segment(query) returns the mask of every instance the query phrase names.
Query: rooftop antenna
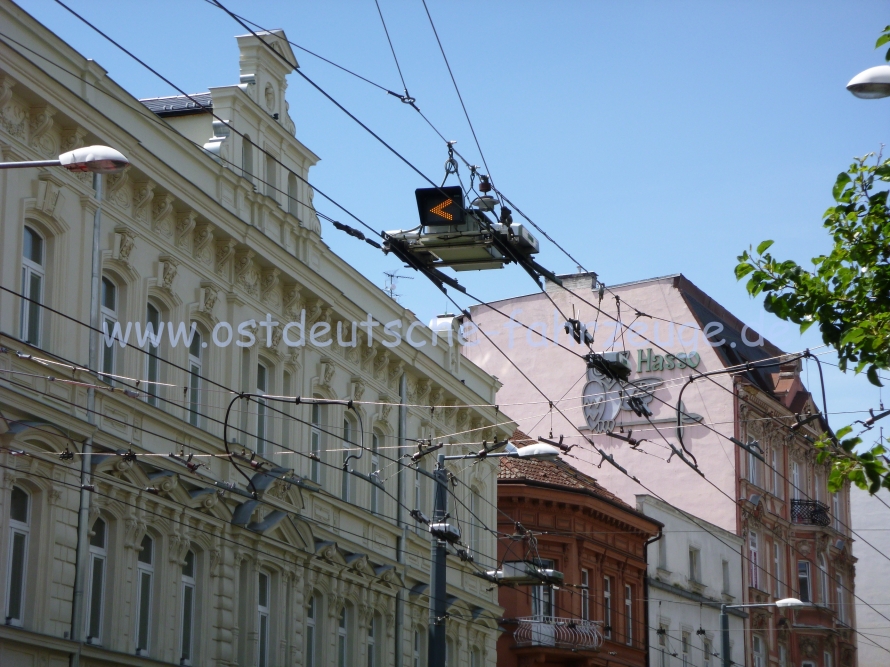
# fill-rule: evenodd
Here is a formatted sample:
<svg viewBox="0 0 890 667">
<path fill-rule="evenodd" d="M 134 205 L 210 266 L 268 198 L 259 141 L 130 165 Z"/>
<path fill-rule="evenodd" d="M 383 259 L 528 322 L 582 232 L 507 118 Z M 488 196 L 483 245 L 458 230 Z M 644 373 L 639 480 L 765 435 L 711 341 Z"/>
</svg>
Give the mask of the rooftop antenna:
<svg viewBox="0 0 890 667">
<path fill-rule="evenodd" d="M 390 297 L 397 301 L 401 295 L 396 293 L 397 284 L 399 279 L 408 279 L 410 280 L 415 279 L 411 276 L 399 275 L 398 270 L 393 272 L 384 272 L 384 274 L 388 280 L 385 282 L 384 291 L 388 293 Z"/>
</svg>

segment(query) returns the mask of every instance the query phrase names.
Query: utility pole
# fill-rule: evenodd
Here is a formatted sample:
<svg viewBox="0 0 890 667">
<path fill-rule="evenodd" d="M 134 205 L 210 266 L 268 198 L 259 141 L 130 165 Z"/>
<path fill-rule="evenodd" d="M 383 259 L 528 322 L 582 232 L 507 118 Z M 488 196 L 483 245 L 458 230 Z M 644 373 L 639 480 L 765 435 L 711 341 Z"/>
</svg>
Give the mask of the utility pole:
<svg viewBox="0 0 890 667">
<path fill-rule="evenodd" d="M 447 590 L 446 543 L 444 538 L 448 533 L 447 528 L 444 532 L 435 530 L 436 527 L 444 527 L 447 515 L 447 493 L 448 475 L 445 465 L 445 455 L 439 453 L 437 467 L 434 473 L 435 488 L 433 516 L 430 531 L 433 537 L 432 548 L 430 614 L 428 629 L 428 667 L 445 667 L 446 639 Z"/>
</svg>

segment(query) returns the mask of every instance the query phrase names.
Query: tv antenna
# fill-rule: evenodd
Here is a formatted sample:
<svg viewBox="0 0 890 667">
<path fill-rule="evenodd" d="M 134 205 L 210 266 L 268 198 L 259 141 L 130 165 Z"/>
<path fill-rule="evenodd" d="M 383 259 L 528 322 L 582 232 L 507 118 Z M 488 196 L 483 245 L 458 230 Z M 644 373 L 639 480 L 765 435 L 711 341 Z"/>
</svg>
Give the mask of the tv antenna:
<svg viewBox="0 0 890 667">
<path fill-rule="evenodd" d="M 399 275 L 398 270 L 393 272 L 384 272 L 384 274 L 387 279 L 384 286 L 384 291 L 388 293 L 390 297 L 398 301 L 398 299 L 401 295 L 396 293 L 396 291 L 398 280 L 403 279 L 413 280 L 415 278 L 411 276 Z"/>
</svg>

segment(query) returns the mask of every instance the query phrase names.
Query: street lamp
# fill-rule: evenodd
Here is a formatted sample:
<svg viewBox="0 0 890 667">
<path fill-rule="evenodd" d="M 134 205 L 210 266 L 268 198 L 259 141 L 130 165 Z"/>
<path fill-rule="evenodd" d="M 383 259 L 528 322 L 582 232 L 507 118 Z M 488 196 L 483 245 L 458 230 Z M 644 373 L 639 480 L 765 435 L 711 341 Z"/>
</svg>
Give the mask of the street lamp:
<svg viewBox="0 0 890 667">
<path fill-rule="evenodd" d="M 62 154 L 55 160 L 8 162 L 0 162 L 0 169 L 58 166 L 64 167 L 70 171 L 81 172 L 90 172 L 98 174 L 110 174 L 122 171 L 129 163 L 126 157 L 115 149 L 105 146 L 90 146 L 78 148 Z"/>
<path fill-rule="evenodd" d="M 882 65 L 867 69 L 853 77 L 847 85 L 847 89 L 856 97 L 864 99 L 876 99 L 890 96 L 890 65 Z"/>
<path fill-rule="evenodd" d="M 447 612 L 446 561 L 446 544 L 456 542 L 460 537 L 460 533 L 446 522 L 448 480 L 445 461 L 473 458 L 506 457 L 537 461 L 554 461 L 561 451 L 553 446 L 540 443 L 517 448 L 509 442 L 505 452 L 493 453 L 484 449 L 478 453 L 447 456 L 441 453 L 438 457 L 438 465 L 432 477 L 436 483 L 433 517 L 430 523 L 430 531 L 434 538 L 432 549 L 429 635 L 428 646 L 428 667 L 445 667 L 446 640 L 445 621 Z"/>
<path fill-rule="evenodd" d="M 807 604 L 795 598 L 785 598 L 772 603 L 762 603 L 731 605 L 723 604 L 721 606 L 720 618 L 721 632 L 721 657 L 722 667 L 730 667 L 732 663 L 730 657 L 730 645 L 729 624 L 727 610 L 732 609 L 763 607 L 796 608 L 805 606 Z"/>
</svg>

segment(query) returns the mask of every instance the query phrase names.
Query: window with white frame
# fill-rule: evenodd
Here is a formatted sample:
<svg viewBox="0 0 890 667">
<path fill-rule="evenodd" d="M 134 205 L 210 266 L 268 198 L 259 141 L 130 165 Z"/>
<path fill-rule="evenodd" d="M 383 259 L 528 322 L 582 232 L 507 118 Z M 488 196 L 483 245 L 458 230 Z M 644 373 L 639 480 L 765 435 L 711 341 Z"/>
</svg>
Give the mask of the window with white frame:
<svg viewBox="0 0 890 667">
<path fill-rule="evenodd" d="M 844 587 L 844 582 L 843 575 L 839 573 L 836 573 L 836 600 L 838 621 L 847 625 L 847 614 L 845 602 Z"/>
<path fill-rule="evenodd" d="M 339 617 L 337 636 L 337 667 L 351 667 L 349 659 L 349 619 L 348 606 L 344 605 Z"/>
<path fill-rule="evenodd" d="M 108 553 L 107 552 L 107 523 L 99 517 L 92 527 L 89 550 L 89 584 L 87 589 L 88 603 L 87 608 L 88 612 L 85 619 L 85 632 L 87 636 L 87 644 L 101 644 L 104 613 L 105 576 Z"/>
<path fill-rule="evenodd" d="M 160 310 L 153 303 L 148 303 L 146 309 L 146 321 L 145 325 L 146 339 L 145 372 L 147 383 L 145 387 L 146 399 L 149 404 L 157 407 L 162 394 L 160 384 L 160 348 L 163 332 Z"/>
<path fill-rule="evenodd" d="M 749 534 L 749 585 L 754 588 L 760 588 L 760 570 L 758 537 L 757 533 L 751 531 Z"/>
<path fill-rule="evenodd" d="M 254 168 L 253 145 L 248 135 L 244 134 L 242 138 L 242 176 L 247 179 L 252 183 L 253 181 Z"/>
<path fill-rule="evenodd" d="M 681 634 L 681 659 L 683 667 L 689 667 L 690 663 L 690 655 L 691 633 L 684 630 Z"/>
<path fill-rule="evenodd" d="M 135 649 L 137 655 L 148 655 L 150 646 L 150 640 L 154 563 L 154 542 L 147 534 L 142 540 L 140 550 L 137 557 L 136 625 L 135 635 L 136 639 Z"/>
<path fill-rule="evenodd" d="M 180 633 L 180 665 L 191 665 L 194 658 L 194 634 L 195 612 L 196 578 L 196 560 L 195 553 L 190 550 L 186 553 L 184 564 L 181 569 L 181 610 Z"/>
<path fill-rule="evenodd" d="M 667 667 L 668 661 L 667 650 L 667 632 L 668 628 L 663 624 L 659 624 L 659 628 L 656 632 L 658 639 L 658 644 L 660 655 L 660 667 Z"/>
<path fill-rule="evenodd" d="M 421 641 L 421 633 L 415 629 L 414 636 L 412 657 L 413 659 L 413 667 L 421 667 L 421 650 L 422 646 Z"/>
<path fill-rule="evenodd" d="M 321 483 L 321 468 L 320 464 L 321 448 L 321 432 L 320 428 L 321 422 L 321 407 L 318 403 L 311 406 L 310 449 L 310 479 L 316 483 Z"/>
<path fill-rule="evenodd" d="M 722 560 L 721 564 L 722 568 L 722 593 L 728 595 L 730 594 L 731 588 L 731 584 L 729 568 L 729 562 L 726 560 Z"/>
<path fill-rule="evenodd" d="M 781 475 L 779 458 L 778 446 L 773 446 L 771 454 L 772 482 L 772 491 L 775 496 L 779 498 L 783 497 L 781 482 Z"/>
<path fill-rule="evenodd" d="M 469 547 L 472 552 L 481 553 L 480 538 L 480 522 L 479 515 L 480 511 L 479 502 L 479 494 L 476 487 L 471 487 L 469 497 L 469 509 L 470 513 L 469 520 Z"/>
<path fill-rule="evenodd" d="M 810 565 L 809 561 L 803 560 L 798 560 L 798 583 L 799 599 L 803 602 L 812 602 L 810 583 Z"/>
<path fill-rule="evenodd" d="M 693 582 L 701 582 L 701 574 L 700 551 L 698 548 L 690 546 L 689 549 L 689 580 Z"/>
<path fill-rule="evenodd" d="M 112 338 L 114 334 L 114 327 L 118 320 L 118 293 L 117 286 L 108 277 L 103 277 L 101 281 L 101 289 L 100 312 L 104 334 L 102 338 L 101 369 L 104 374 L 102 379 L 109 384 L 114 380 L 109 376 L 115 373 L 116 349 L 116 339 Z"/>
<path fill-rule="evenodd" d="M 311 596 L 307 604 L 305 621 L 306 623 L 304 661 L 305 667 L 316 667 L 316 615 L 317 613 L 315 596 Z"/>
<path fill-rule="evenodd" d="M 265 159 L 265 194 L 271 198 L 278 200 L 277 174 L 278 170 L 278 166 L 276 158 L 272 155 L 267 153 Z"/>
<path fill-rule="evenodd" d="M 481 667 L 481 659 L 477 648 L 472 648 L 470 654 L 470 667 Z"/>
<path fill-rule="evenodd" d="M 774 586 L 774 597 L 778 599 L 782 597 L 783 568 L 782 563 L 781 548 L 778 542 L 773 542 L 773 554 Z"/>
<path fill-rule="evenodd" d="M 196 426 L 200 425 L 201 412 L 202 388 L 201 380 L 203 361 L 203 338 L 199 332 L 195 331 L 190 344 L 188 361 L 189 367 L 189 402 L 188 407 L 189 411 L 188 420 L 191 425 Z"/>
<path fill-rule="evenodd" d="M 779 662 L 778 667 L 788 667 L 787 654 L 787 649 L 785 645 L 779 645 L 778 650 Z"/>
<path fill-rule="evenodd" d="M 24 621 L 24 612 L 28 558 L 28 552 L 31 523 L 31 497 L 24 489 L 13 485 L 10 498 L 10 530 L 7 583 L 7 596 L 5 608 L 5 620 L 7 625 L 22 626 Z"/>
<path fill-rule="evenodd" d="M 257 667 L 269 667 L 270 627 L 270 579 L 269 575 L 263 572 L 258 572 L 257 604 Z"/>
<path fill-rule="evenodd" d="M 603 583 L 603 630 L 605 638 L 611 639 L 612 635 L 612 579 L 608 576 L 604 576 Z"/>
<path fill-rule="evenodd" d="M 538 618 L 545 618 L 555 616 L 554 610 L 555 604 L 553 587 L 548 584 L 543 585 L 537 585 L 532 587 L 532 615 Z M 547 559 L 539 559 L 538 566 L 544 569 L 553 569 L 555 566 L 554 561 Z"/>
<path fill-rule="evenodd" d="M 713 650 L 711 641 L 706 638 L 703 641 L 703 663 L 704 667 L 710 667 Z"/>
<path fill-rule="evenodd" d="M 350 503 L 351 497 L 351 490 L 350 475 L 347 469 L 347 462 L 351 453 L 351 445 L 353 438 L 353 430 L 352 425 L 349 419 L 344 418 L 343 425 L 343 430 L 341 464 L 342 469 L 341 476 L 341 484 L 340 495 L 342 500 Z"/>
<path fill-rule="evenodd" d="M 834 493 L 832 496 L 832 517 L 835 530 L 841 531 L 842 522 L 841 511 L 841 502 L 840 493 Z"/>
<path fill-rule="evenodd" d="M 589 602 L 589 571 L 586 569 L 581 569 L 581 616 L 582 620 L 589 621 L 590 619 Z"/>
<path fill-rule="evenodd" d="M 377 652 L 377 637 L 379 633 L 379 618 L 375 613 L 370 619 L 368 626 L 367 645 L 367 667 L 378 667 Z"/>
<path fill-rule="evenodd" d="M 380 436 L 375 431 L 372 435 L 370 464 L 371 468 L 370 474 L 373 481 L 379 481 L 378 472 L 380 468 L 379 450 L 380 444 Z M 376 484 L 372 483 L 370 487 L 371 500 L 370 507 L 372 513 L 377 514 L 380 510 L 380 496 L 381 490 Z"/>
<path fill-rule="evenodd" d="M 664 535 L 660 538 L 657 543 L 658 569 L 667 570 L 667 549 L 666 540 Z"/>
<path fill-rule="evenodd" d="M 633 589 L 631 585 L 625 584 L 625 640 L 627 645 L 632 645 L 633 641 Z"/>
<path fill-rule="evenodd" d="M 759 635 L 755 634 L 753 636 L 753 648 L 752 652 L 753 660 L 753 667 L 764 667 L 765 663 L 765 655 L 763 639 Z"/>
<path fill-rule="evenodd" d="M 271 453 L 267 451 L 267 445 L 269 436 L 267 408 L 266 401 L 261 398 L 256 398 L 257 408 L 256 441 L 256 453 L 260 456 L 266 457 Z M 266 366 L 261 363 L 257 363 L 257 370 L 256 393 L 263 396 L 269 392 L 269 372 Z"/>
<path fill-rule="evenodd" d="M 292 415 L 292 403 L 285 403 L 278 409 L 287 416 L 280 420 L 281 426 L 281 444 L 285 450 L 291 450 L 293 446 L 291 440 L 291 430 L 294 420 L 290 419 Z M 285 396 L 294 396 L 293 379 L 292 375 L 289 371 L 284 371 L 282 377 L 282 394 Z"/>
<path fill-rule="evenodd" d="M 801 475 L 800 464 L 796 461 L 792 461 L 791 466 L 792 479 L 791 480 L 792 483 L 791 496 L 793 500 L 800 500 L 802 492 L 801 481 Z"/>
<path fill-rule="evenodd" d="M 289 173 L 288 178 L 288 212 L 293 216 L 298 217 L 299 193 L 297 179 L 293 173 Z"/>
<path fill-rule="evenodd" d="M 815 499 L 820 502 L 824 502 L 827 491 L 826 479 L 824 473 L 820 470 L 815 471 Z"/>
<path fill-rule="evenodd" d="M 828 651 L 824 651 L 823 656 L 823 667 L 833 667 L 833 657 L 832 653 Z"/>
<path fill-rule="evenodd" d="M 29 226 L 24 226 L 22 275 L 21 291 L 23 296 L 21 308 L 21 339 L 32 345 L 37 346 L 41 345 L 41 323 L 42 319 L 41 306 L 44 300 L 45 268 L 45 245 L 44 238 Z"/>
<path fill-rule="evenodd" d="M 820 581 L 819 600 L 823 605 L 827 605 L 829 602 L 829 577 L 824 554 L 820 553 L 817 556 L 817 564 L 819 571 Z"/>
<path fill-rule="evenodd" d="M 749 452 L 747 455 L 747 459 L 748 481 L 755 486 L 760 486 L 760 482 L 758 474 L 758 460 L 753 453 Z"/>
</svg>

